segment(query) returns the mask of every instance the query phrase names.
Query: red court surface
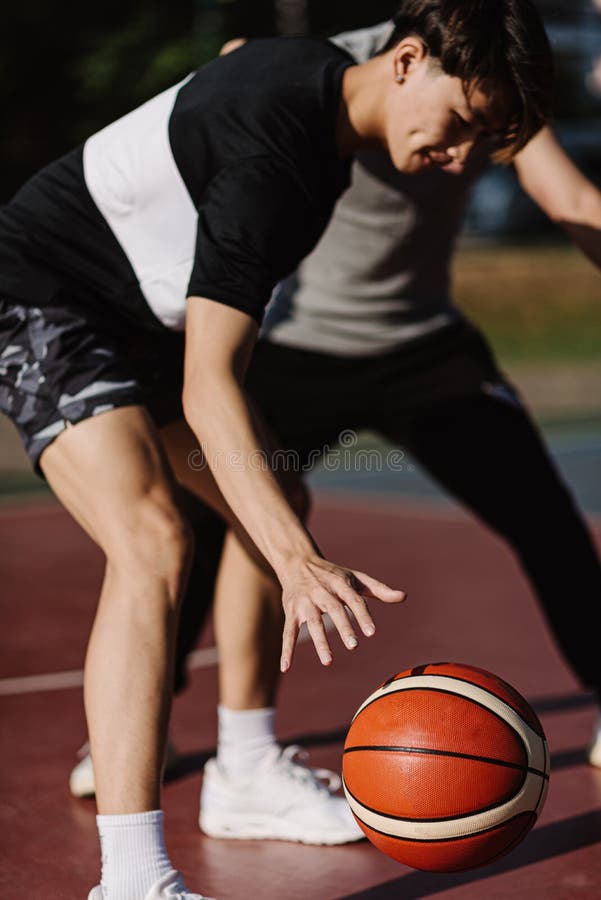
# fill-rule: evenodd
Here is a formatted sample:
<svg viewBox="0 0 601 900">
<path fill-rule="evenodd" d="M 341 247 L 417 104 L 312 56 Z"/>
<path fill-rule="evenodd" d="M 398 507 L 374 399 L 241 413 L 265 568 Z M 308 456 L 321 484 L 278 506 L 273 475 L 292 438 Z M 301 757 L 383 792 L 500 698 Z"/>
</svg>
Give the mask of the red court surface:
<svg viewBox="0 0 601 900">
<path fill-rule="evenodd" d="M 202 837 L 196 825 L 203 760 L 213 753 L 216 736 L 216 669 L 212 652 L 198 655 L 188 691 L 174 704 L 173 737 L 184 758 L 180 775 L 166 786 L 167 843 L 174 861 L 194 887 L 222 900 L 360 900 L 385 900 L 433 897 L 442 900 L 589 900 L 601 897 L 601 772 L 586 765 L 585 754 L 595 713 L 591 697 L 582 692 L 559 658 L 518 567 L 504 546 L 467 516 L 446 509 L 330 496 L 320 498 L 313 529 L 325 553 L 333 560 L 360 568 L 411 593 L 403 607 L 373 606 L 379 631 L 352 653 L 335 644 L 335 663 L 328 671 L 320 668 L 308 643 L 299 647 L 294 668 L 283 680 L 278 731 L 282 740 L 307 746 L 313 764 L 338 769 L 345 730 L 356 707 L 382 680 L 399 670 L 429 661 L 456 660 L 488 668 L 515 685 L 535 706 L 546 730 L 552 754 L 551 788 L 541 820 L 522 845 L 494 865 L 459 875 L 433 875 L 401 867 L 365 843 L 335 848 L 308 847 L 276 842 L 232 842 Z M 102 568 L 99 553 L 59 507 L 51 504 L 0 510 L 2 610 L 0 693 L 2 725 L 0 897 L 4 900 L 83 900 L 98 878 L 99 858 L 93 801 L 71 799 L 67 787 L 68 774 L 85 735 L 80 674 Z M 60 673 L 55 679 L 32 677 Z"/>
</svg>

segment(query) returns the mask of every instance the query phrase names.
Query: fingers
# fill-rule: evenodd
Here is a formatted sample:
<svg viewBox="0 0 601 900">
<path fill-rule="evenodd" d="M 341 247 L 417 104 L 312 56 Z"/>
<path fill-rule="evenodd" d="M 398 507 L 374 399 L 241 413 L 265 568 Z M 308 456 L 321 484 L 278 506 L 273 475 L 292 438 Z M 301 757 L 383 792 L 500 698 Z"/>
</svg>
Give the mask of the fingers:
<svg viewBox="0 0 601 900">
<path fill-rule="evenodd" d="M 322 665 L 329 666 L 332 662 L 332 652 L 327 638 L 324 624 L 320 614 L 316 614 L 305 619 L 308 631 Z M 300 624 L 293 617 L 287 617 L 284 626 L 281 657 L 280 662 L 280 670 L 283 674 L 291 668 L 294 652 L 300 629 Z M 347 647 L 354 640 L 354 647 L 358 644 L 351 627 L 349 636 Z M 344 619 L 346 617 L 343 611 Z"/>
<path fill-rule="evenodd" d="M 327 637 L 322 615 L 327 613 L 338 632 L 343 643 L 350 651 L 359 645 L 350 615 L 352 613 L 363 634 L 368 637 L 375 635 L 375 626 L 365 599 L 371 597 L 390 603 L 398 603 L 406 599 L 405 592 L 393 589 L 362 572 L 345 570 L 321 560 L 312 562 L 310 566 L 314 581 L 309 588 L 305 585 L 300 595 L 295 590 L 296 598 L 291 602 L 283 602 L 287 613 L 284 627 L 280 668 L 283 673 L 290 669 L 301 623 L 305 622 L 321 664 L 328 667 L 332 662 L 332 653 Z"/>
<path fill-rule="evenodd" d="M 358 641 L 351 621 L 344 606 L 336 601 L 329 606 L 327 611 L 342 640 L 343 643 L 347 649 L 352 650 L 358 646 Z"/>
<path fill-rule="evenodd" d="M 354 616 L 362 632 L 365 636 L 370 637 L 374 635 L 376 630 L 374 622 L 366 602 L 364 598 L 353 592 L 351 592 L 349 596 L 344 598 L 347 607 Z"/>
<path fill-rule="evenodd" d="M 283 633 L 282 646 L 282 651 L 280 663 L 280 670 L 283 674 L 291 668 L 296 643 L 299 630 L 299 626 L 293 618 L 286 616 Z"/>
<path fill-rule="evenodd" d="M 389 603 L 396 603 L 404 601 L 407 595 L 404 591 L 394 589 L 362 572 L 356 570 L 352 572 L 358 582 L 356 588 L 362 595 L 383 601 Z"/>
<path fill-rule="evenodd" d="M 328 583 L 328 589 L 332 602 L 321 607 L 329 614 L 338 630 L 343 641 L 349 649 L 354 649 L 356 643 L 349 642 L 350 637 L 349 630 L 350 621 L 346 615 L 342 616 L 339 612 L 341 601 L 353 615 L 365 636 L 370 637 L 375 634 L 375 625 L 364 597 L 360 594 L 365 591 L 365 587 L 359 581 L 354 573 L 349 571 L 340 570 L 336 572 L 328 572 L 325 577 Z"/>
<path fill-rule="evenodd" d="M 358 592 L 360 587 L 353 573 L 349 572 L 343 575 L 337 574 L 332 577 L 330 589 L 333 595 L 331 604 L 324 607 L 332 619 L 344 643 L 349 649 L 353 649 L 357 644 L 356 637 L 353 644 L 352 640 L 355 636 L 352 625 L 344 607 L 340 607 L 340 601 L 345 605 L 349 612 L 353 614 L 364 635 L 369 637 L 375 634 L 375 625 L 372 618 L 365 600 Z"/>
<path fill-rule="evenodd" d="M 327 638 L 323 620 L 320 614 L 307 619 L 307 627 L 316 651 L 322 665 L 329 666 L 332 662 L 332 652 Z"/>
</svg>

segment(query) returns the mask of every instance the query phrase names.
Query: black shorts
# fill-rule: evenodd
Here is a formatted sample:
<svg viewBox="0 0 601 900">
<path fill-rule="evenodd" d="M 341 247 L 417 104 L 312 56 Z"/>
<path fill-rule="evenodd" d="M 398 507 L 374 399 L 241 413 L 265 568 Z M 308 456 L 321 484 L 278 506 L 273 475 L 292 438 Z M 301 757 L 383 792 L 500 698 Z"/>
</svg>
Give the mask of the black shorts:
<svg viewBox="0 0 601 900">
<path fill-rule="evenodd" d="M 266 341 L 258 342 L 247 376 L 247 386 L 283 448 L 294 452 L 303 468 L 312 460 L 317 462 L 324 448 L 334 446 L 340 433 L 367 429 L 388 435 L 392 427 L 399 433 L 418 415 L 456 400 L 490 394 L 510 404 L 519 405 L 520 401 L 516 392 L 499 370 L 488 345 L 479 330 L 469 322 L 461 320 L 433 333 L 407 343 L 388 353 L 372 357 L 343 357 L 297 349 Z"/>
<path fill-rule="evenodd" d="M 103 321 L 94 310 L 67 300 L 53 306 L 33 307 L 8 299 L 0 299 L 0 412 L 5 413 L 15 423 L 35 471 L 42 476 L 39 463 L 42 452 L 66 426 L 116 408 L 131 405 L 145 405 L 158 427 L 182 416 L 181 397 L 183 375 L 184 336 L 174 332 L 139 331 L 132 337 L 132 324 L 115 320 Z"/>
</svg>

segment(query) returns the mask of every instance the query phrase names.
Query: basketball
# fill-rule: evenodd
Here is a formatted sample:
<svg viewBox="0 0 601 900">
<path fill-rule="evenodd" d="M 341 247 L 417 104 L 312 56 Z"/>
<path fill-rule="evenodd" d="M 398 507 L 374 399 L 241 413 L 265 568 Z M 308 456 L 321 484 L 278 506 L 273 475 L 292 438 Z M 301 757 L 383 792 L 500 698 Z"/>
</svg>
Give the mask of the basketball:
<svg viewBox="0 0 601 900">
<path fill-rule="evenodd" d="M 374 846 L 397 861 L 417 869 L 438 872 L 460 871 L 490 863 L 517 845 L 534 824 L 544 804 L 549 780 L 549 755 L 544 733 L 538 718 L 524 698 L 506 682 L 485 670 L 462 664 L 442 663 L 419 666 L 391 677 L 361 704 L 351 723 L 345 743 L 343 761 L 343 786 L 355 819 Z"/>
</svg>

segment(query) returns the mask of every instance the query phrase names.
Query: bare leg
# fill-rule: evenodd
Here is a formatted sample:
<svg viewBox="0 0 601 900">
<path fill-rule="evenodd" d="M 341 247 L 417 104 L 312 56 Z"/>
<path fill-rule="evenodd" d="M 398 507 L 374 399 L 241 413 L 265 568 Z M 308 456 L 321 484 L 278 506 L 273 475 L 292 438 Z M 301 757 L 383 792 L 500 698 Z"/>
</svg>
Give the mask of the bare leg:
<svg viewBox="0 0 601 900">
<path fill-rule="evenodd" d="M 276 579 L 260 569 L 241 546 L 234 532 L 228 531 L 216 586 L 214 616 L 215 633 L 220 656 L 219 681 L 220 704 L 232 710 L 256 709 L 274 706 L 279 676 L 279 662 L 284 618 L 281 602 L 281 589 Z"/>
<path fill-rule="evenodd" d="M 88 648 L 85 673 L 85 703 L 97 784 L 99 813 L 117 815 L 157 809 L 160 805 L 160 776 L 171 697 L 173 656 L 179 601 L 186 580 L 191 550 L 190 534 L 175 502 L 175 485 L 157 435 L 144 409 L 129 406 L 85 421 L 66 431 L 44 453 L 41 464 L 47 479 L 60 500 L 103 549 L 107 559 L 103 589 Z"/>
</svg>

